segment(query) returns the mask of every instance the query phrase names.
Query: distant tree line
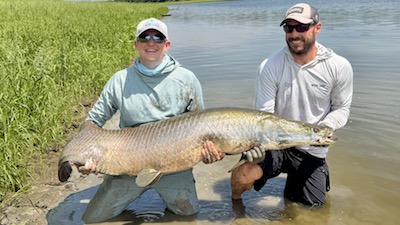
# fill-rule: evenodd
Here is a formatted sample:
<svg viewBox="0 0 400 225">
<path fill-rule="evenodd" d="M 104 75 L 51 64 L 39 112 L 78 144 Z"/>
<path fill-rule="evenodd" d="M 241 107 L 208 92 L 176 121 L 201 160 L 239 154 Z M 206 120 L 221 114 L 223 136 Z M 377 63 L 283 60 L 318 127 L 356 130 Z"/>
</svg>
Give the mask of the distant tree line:
<svg viewBox="0 0 400 225">
<path fill-rule="evenodd" d="M 175 1 L 181 1 L 179 0 L 115 0 L 113 1 L 120 2 L 160 2 Z"/>
</svg>

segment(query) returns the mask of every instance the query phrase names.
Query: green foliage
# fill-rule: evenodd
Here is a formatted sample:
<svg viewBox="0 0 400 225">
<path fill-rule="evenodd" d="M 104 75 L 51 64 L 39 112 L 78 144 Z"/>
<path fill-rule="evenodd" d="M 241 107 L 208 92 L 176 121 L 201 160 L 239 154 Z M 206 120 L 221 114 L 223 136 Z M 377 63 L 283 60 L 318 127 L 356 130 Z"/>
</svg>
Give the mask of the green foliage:
<svg viewBox="0 0 400 225">
<path fill-rule="evenodd" d="M 133 40 L 136 27 L 141 20 L 150 17 L 158 17 L 169 10 L 161 4 L 103 2 L 67 2 L 60 0 L 1 0 L 0 5 L 0 157 L 0 202 L 2 202 L 6 193 L 20 191 L 29 185 L 29 177 L 32 172 L 32 166 L 40 155 L 50 150 L 57 151 L 59 147 L 65 145 L 65 133 L 78 118 L 80 111 L 77 106 L 83 101 L 99 94 L 105 83 L 111 75 L 129 64 L 134 56 Z"/>
<path fill-rule="evenodd" d="M 114 1 L 125 2 L 161 2 L 172 1 L 170 0 L 116 0 Z"/>
<path fill-rule="evenodd" d="M 119 2 L 164 2 L 168 3 L 172 2 L 174 4 L 179 4 L 201 2 L 207 2 L 222 1 L 220 0 L 114 0 L 112 1 Z M 72 0 L 75 1 L 80 1 L 80 0 Z M 82 0 L 81 1 L 85 1 L 86 0 Z"/>
</svg>

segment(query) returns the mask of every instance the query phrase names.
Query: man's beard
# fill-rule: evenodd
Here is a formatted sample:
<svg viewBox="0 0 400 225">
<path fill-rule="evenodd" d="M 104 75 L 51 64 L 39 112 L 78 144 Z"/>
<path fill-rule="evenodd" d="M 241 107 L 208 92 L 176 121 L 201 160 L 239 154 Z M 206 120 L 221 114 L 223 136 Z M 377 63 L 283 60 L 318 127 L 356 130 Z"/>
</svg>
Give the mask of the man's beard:
<svg viewBox="0 0 400 225">
<path fill-rule="evenodd" d="M 303 38 L 304 37 L 290 38 L 286 40 L 286 41 L 290 51 L 292 53 L 299 56 L 304 55 L 305 55 L 309 52 L 311 48 L 315 43 L 315 36 L 311 37 L 313 38 L 308 39 L 308 41 Z M 304 44 L 303 49 L 299 50 L 292 49 L 291 45 L 290 44 L 291 41 L 299 41 L 297 40 L 303 41 Z"/>
</svg>

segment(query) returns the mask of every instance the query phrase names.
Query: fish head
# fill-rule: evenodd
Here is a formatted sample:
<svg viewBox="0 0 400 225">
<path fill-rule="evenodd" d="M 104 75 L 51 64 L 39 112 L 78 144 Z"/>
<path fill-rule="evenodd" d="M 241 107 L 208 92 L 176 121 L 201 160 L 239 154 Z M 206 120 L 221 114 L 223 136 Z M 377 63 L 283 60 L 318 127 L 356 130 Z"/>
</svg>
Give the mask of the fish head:
<svg viewBox="0 0 400 225">
<path fill-rule="evenodd" d="M 315 146 L 326 147 L 334 143 L 338 140 L 338 137 L 334 135 L 334 132 L 332 128 L 327 126 L 323 126 L 311 125 L 310 124 L 307 126 L 310 126 L 312 131 L 311 136 L 311 140 L 310 138 L 311 143 L 310 144 L 311 146 Z"/>
<path fill-rule="evenodd" d="M 264 127 L 262 132 L 263 138 L 263 142 L 264 148 L 275 149 L 281 149 L 288 148 L 296 146 L 313 146 L 326 147 L 334 143 L 338 139 L 333 134 L 333 129 L 329 127 L 325 126 L 320 126 L 287 119 L 278 117 L 272 119 L 270 118 L 262 123 Z"/>
</svg>

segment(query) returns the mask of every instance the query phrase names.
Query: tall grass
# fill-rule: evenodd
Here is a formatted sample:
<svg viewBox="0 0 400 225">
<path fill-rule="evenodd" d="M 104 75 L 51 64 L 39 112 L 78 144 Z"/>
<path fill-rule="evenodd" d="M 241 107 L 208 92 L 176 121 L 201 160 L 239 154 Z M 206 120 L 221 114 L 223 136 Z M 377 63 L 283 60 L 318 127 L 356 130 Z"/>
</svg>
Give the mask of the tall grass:
<svg viewBox="0 0 400 225">
<path fill-rule="evenodd" d="M 136 26 L 140 20 L 150 17 L 158 17 L 168 11 L 164 4 L 145 3 L 85 2 L 87 3 L 67 2 L 60 0 L 0 0 L 0 188 L 0 202 L 2 202 L 7 192 L 14 192 L 22 190 L 28 186 L 33 162 L 37 160 L 36 156 L 43 154 L 50 150 L 57 150 L 65 144 L 65 133 L 77 119 L 80 112 L 79 105 L 91 97 L 97 96 L 110 76 L 115 72 L 129 64 L 134 56 L 133 42 Z"/>
</svg>

